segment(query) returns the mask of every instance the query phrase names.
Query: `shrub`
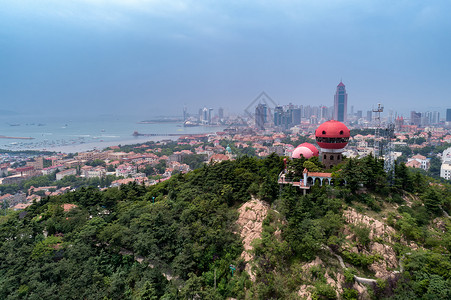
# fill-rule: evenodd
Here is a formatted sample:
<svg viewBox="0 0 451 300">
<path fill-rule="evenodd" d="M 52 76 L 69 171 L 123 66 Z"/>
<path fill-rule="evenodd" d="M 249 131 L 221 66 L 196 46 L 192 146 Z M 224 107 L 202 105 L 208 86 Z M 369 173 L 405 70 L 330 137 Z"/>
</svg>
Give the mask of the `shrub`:
<svg viewBox="0 0 451 300">
<path fill-rule="evenodd" d="M 358 253 L 353 253 L 346 251 L 342 253 L 346 261 L 347 261 L 353 265 L 357 266 L 366 267 L 379 260 L 382 259 L 381 255 L 377 254 L 373 255 L 366 255 Z"/>
<path fill-rule="evenodd" d="M 337 299 L 337 296 L 335 291 L 333 287 L 327 284 L 321 283 L 315 285 L 315 290 L 312 295 L 312 299 Z"/>
<path fill-rule="evenodd" d="M 353 289 L 344 288 L 343 294 L 342 295 L 343 299 L 350 300 L 358 299 L 358 295 L 359 295 L 357 290 Z"/>
<path fill-rule="evenodd" d="M 351 268 L 347 268 L 349 269 L 345 269 L 344 274 L 346 284 L 347 283 L 353 283 L 354 281 L 354 276 L 356 272 L 355 269 Z"/>
<path fill-rule="evenodd" d="M 371 241 L 369 237 L 369 236 L 371 229 L 367 226 L 364 224 L 361 223 L 356 225 L 353 228 L 355 234 L 358 240 L 362 246 L 367 247 Z"/>
</svg>

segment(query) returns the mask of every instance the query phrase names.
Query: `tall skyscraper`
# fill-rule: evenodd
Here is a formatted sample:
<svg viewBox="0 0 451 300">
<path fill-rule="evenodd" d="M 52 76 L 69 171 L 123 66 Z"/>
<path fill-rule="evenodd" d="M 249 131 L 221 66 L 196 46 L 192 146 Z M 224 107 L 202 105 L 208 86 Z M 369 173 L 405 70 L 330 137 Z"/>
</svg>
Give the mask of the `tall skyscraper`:
<svg viewBox="0 0 451 300">
<path fill-rule="evenodd" d="M 299 125 L 301 122 L 301 108 L 297 107 L 293 108 L 292 109 L 292 119 L 293 125 Z"/>
<path fill-rule="evenodd" d="M 274 125 L 277 126 L 281 126 L 283 124 L 283 120 L 284 114 L 283 107 L 281 106 L 276 106 L 274 110 Z"/>
<path fill-rule="evenodd" d="M 302 111 L 301 107 L 299 107 L 290 103 L 289 105 L 281 106 L 276 106 L 274 110 L 274 125 L 280 129 L 287 130 L 292 127 L 301 123 Z"/>
<path fill-rule="evenodd" d="M 451 122 L 451 109 L 447 109 L 446 114 L 446 122 Z"/>
<path fill-rule="evenodd" d="M 334 119 L 341 122 L 346 122 L 347 112 L 347 96 L 348 96 L 346 92 L 345 86 L 341 81 L 337 87 L 336 93 L 334 97 Z"/>
<path fill-rule="evenodd" d="M 413 125 L 417 125 L 417 126 L 421 125 L 421 118 L 422 114 L 419 112 L 411 111 L 411 115 L 410 124 Z"/>
<path fill-rule="evenodd" d="M 328 120 L 328 108 L 326 106 L 322 106 L 321 108 L 320 106 L 320 114 L 319 118 L 322 120 Z"/>
<path fill-rule="evenodd" d="M 363 115 L 363 114 L 362 110 L 357 110 L 357 111 L 356 115 L 357 119 L 361 119 Z"/>
<path fill-rule="evenodd" d="M 265 104 L 261 104 L 261 103 L 257 105 L 255 111 L 255 123 L 257 128 L 261 130 L 264 130 L 265 128 L 265 124 L 267 121 L 267 105 Z"/>
<path fill-rule="evenodd" d="M 368 122 L 372 122 L 372 111 L 370 110 L 368 111 L 367 112 L 367 120 Z"/>
<path fill-rule="evenodd" d="M 422 122 L 422 125 L 437 124 L 440 122 L 440 115 L 438 111 L 428 111 L 421 115 L 424 117 L 424 122 Z"/>
<path fill-rule="evenodd" d="M 201 120 L 202 124 L 206 125 L 207 123 L 208 125 L 208 118 L 209 112 L 208 108 L 204 107 L 202 110 Z"/>
<path fill-rule="evenodd" d="M 208 111 L 208 124 L 211 125 L 212 123 L 213 112 L 213 108 L 209 108 Z"/>
<path fill-rule="evenodd" d="M 188 117 L 187 108 L 185 105 L 183 108 L 183 119 L 184 123 L 186 121 Z"/>
</svg>

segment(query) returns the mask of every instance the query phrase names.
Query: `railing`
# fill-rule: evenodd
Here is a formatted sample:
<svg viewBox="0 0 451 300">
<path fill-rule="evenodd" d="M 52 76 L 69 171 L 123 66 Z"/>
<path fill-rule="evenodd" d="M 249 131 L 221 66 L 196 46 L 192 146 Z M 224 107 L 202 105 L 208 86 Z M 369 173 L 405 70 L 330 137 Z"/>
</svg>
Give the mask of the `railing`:
<svg viewBox="0 0 451 300">
<path fill-rule="evenodd" d="M 282 175 L 279 175 L 278 182 L 280 184 L 291 184 L 292 186 L 307 187 L 311 185 L 304 185 L 303 180 L 304 179 L 302 179 L 298 181 L 294 181 L 294 179 L 290 177 L 288 178 L 285 177 L 284 174 L 280 174 Z"/>
</svg>

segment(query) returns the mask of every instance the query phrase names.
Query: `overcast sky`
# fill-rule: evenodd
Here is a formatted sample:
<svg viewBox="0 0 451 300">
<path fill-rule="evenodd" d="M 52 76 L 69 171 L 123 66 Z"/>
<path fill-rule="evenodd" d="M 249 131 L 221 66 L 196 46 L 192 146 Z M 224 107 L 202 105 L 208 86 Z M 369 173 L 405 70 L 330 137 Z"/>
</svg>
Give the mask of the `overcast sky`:
<svg viewBox="0 0 451 300">
<path fill-rule="evenodd" d="M 0 100 L 2 108 L 24 113 L 124 113 L 154 116 L 161 114 L 180 114 L 185 103 L 191 113 L 204 105 L 215 108 L 222 106 L 230 111 L 241 112 L 263 90 L 280 104 L 332 105 L 336 87 L 342 78 L 348 93 L 348 105 L 365 111 L 380 102 L 390 109 L 406 112 L 414 109 L 421 111 L 451 108 L 451 1 L 395 0 L 332 0 L 280 1 L 124 0 L 13 0 L 0 0 Z"/>
</svg>

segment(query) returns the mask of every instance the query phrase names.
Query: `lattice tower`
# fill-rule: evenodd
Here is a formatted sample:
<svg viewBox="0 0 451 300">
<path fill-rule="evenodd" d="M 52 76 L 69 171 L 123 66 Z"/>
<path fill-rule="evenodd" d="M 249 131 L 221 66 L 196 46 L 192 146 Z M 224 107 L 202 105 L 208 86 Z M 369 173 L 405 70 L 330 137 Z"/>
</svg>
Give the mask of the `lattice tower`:
<svg viewBox="0 0 451 300">
<path fill-rule="evenodd" d="M 385 137 L 386 143 L 384 151 L 384 157 L 385 155 L 384 164 L 384 169 L 386 172 L 388 176 L 390 183 L 393 183 L 394 175 L 394 147 L 393 142 L 392 142 L 395 136 L 394 137 L 395 126 L 393 123 L 389 123 L 386 129 L 385 130 Z"/>
<path fill-rule="evenodd" d="M 384 107 L 380 104 L 382 103 L 378 103 L 378 107 L 377 108 L 372 110 L 375 114 L 375 129 L 374 148 L 374 155 L 377 159 L 380 155 L 380 138 L 381 124 L 381 120 L 380 115 L 382 111 L 383 113 Z"/>
</svg>

